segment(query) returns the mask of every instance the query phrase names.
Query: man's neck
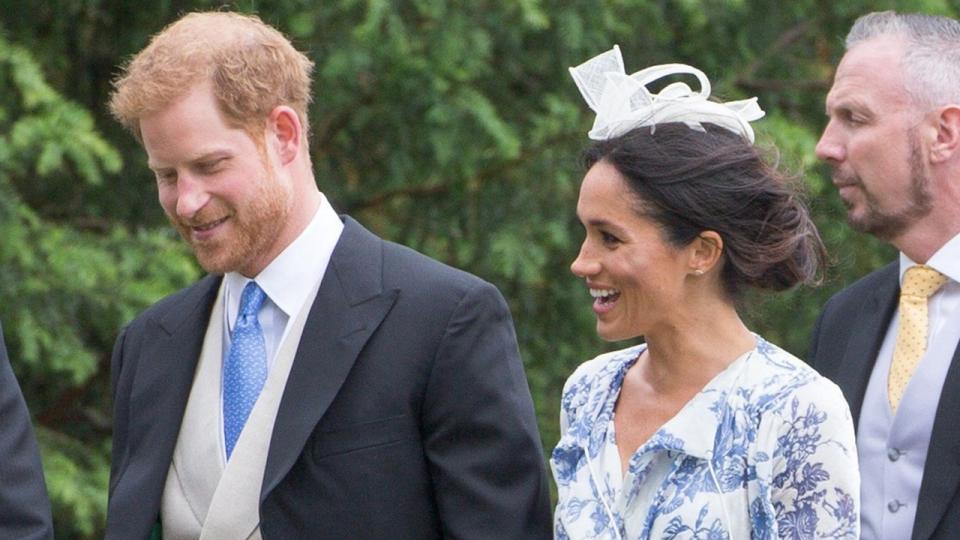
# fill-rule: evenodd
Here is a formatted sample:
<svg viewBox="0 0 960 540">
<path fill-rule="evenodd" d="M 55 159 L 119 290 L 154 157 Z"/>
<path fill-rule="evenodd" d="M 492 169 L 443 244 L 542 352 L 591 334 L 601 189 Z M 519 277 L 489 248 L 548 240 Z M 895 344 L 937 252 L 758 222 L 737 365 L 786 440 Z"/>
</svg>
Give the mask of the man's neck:
<svg viewBox="0 0 960 540">
<path fill-rule="evenodd" d="M 922 264 L 929 260 L 935 253 L 960 232 L 960 208 L 955 213 L 946 217 L 942 211 L 938 214 L 932 213 L 914 225 L 907 231 L 890 241 L 892 245 L 905 254 L 913 261 Z"/>
</svg>

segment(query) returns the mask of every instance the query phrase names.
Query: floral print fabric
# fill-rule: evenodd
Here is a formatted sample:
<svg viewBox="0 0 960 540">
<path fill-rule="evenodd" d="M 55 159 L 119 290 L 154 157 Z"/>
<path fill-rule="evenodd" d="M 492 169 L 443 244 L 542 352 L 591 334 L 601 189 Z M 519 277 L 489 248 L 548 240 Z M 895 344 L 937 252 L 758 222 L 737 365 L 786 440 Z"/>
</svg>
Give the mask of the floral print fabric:
<svg viewBox="0 0 960 540">
<path fill-rule="evenodd" d="M 757 346 L 727 367 L 633 454 L 623 475 L 613 427 L 614 406 L 626 373 L 646 347 L 642 345 L 602 355 L 582 365 L 568 380 L 563 392 L 561 412 L 562 437 L 552 454 L 551 463 L 558 489 L 558 503 L 555 515 L 555 534 L 557 539 L 660 539 L 679 540 L 859 538 L 859 478 L 853 426 L 849 410 L 839 388 L 788 353 L 757 336 Z"/>
</svg>

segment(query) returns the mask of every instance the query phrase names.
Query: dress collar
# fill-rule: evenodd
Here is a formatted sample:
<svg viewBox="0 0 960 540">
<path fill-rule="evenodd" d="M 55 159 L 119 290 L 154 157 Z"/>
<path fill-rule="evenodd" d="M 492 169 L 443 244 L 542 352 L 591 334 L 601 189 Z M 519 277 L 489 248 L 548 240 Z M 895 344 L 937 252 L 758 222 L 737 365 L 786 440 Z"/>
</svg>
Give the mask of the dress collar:
<svg viewBox="0 0 960 540">
<path fill-rule="evenodd" d="M 756 335 L 756 346 L 739 357 L 718 374 L 673 417 L 657 430 L 651 438 L 639 448 L 635 455 L 656 451 L 670 451 L 704 459 L 712 458 L 717 431 L 704 426 L 718 426 L 732 404 L 728 401 L 751 356 L 768 344 Z M 647 345 L 639 345 L 613 354 L 607 364 L 597 373 L 596 388 L 605 388 L 601 396 L 587 406 L 593 409 L 581 418 L 592 423 L 586 431 L 590 434 L 588 440 L 578 441 L 591 456 L 596 456 L 607 436 L 608 424 L 613 417 L 613 410 L 626 373 L 645 349 Z M 704 419 L 714 419 L 708 425 Z"/>
<path fill-rule="evenodd" d="M 717 375 L 669 420 L 643 445 L 638 453 L 654 451 L 671 451 L 707 460 L 712 457 L 716 440 L 716 429 L 710 428 L 723 425 L 723 418 L 732 404 L 730 400 L 740 378 L 750 357 L 757 351 L 755 347 L 736 359 Z"/>
</svg>

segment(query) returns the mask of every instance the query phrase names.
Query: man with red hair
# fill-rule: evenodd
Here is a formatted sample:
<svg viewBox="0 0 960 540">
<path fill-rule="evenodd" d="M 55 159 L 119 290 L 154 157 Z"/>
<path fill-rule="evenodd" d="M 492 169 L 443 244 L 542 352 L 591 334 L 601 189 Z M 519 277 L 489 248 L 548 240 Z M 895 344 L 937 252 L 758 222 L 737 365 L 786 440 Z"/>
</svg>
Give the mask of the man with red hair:
<svg viewBox="0 0 960 540">
<path fill-rule="evenodd" d="M 112 367 L 115 414 L 107 538 L 144 538 L 159 528 L 165 539 L 194 538 L 549 538 L 550 526 L 546 477 L 533 409 L 507 305 L 493 285 L 375 236 L 349 217 L 339 217 L 316 185 L 307 145 L 311 62 L 281 34 L 254 17 L 222 12 L 189 14 L 159 33 L 124 69 L 111 100 L 113 114 L 142 142 L 156 178 L 161 206 L 210 276 L 154 305 L 125 328 L 116 342 Z"/>
</svg>

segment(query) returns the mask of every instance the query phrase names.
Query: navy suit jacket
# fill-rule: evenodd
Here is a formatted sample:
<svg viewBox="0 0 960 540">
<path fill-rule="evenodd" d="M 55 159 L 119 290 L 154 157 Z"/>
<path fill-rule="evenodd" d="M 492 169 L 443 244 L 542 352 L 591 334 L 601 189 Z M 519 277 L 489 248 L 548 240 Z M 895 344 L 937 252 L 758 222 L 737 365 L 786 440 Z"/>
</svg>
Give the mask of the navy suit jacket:
<svg viewBox="0 0 960 540">
<path fill-rule="evenodd" d="M 444 537 L 506 539 L 551 538 L 547 477 L 532 404 L 508 308 L 499 292 L 491 284 L 374 236 L 348 217 L 309 314 L 278 411 L 268 455 L 260 500 L 261 532 L 265 538 L 358 539 L 427 539 Z M 222 277 L 212 275 L 154 305 L 123 329 L 113 354 L 114 438 L 107 525 L 107 539 L 146 539 L 158 518 L 160 501 L 209 318 Z"/>
<path fill-rule="evenodd" d="M 11 367 L 0 327 L 0 539 L 53 539 L 53 531 L 50 503 L 47 494 L 40 456 L 27 407 Z"/>
<path fill-rule="evenodd" d="M 899 265 L 895 262 L 864 277 L 829 300 L 815 326 L 810 353 L 810 362 L 816 369 L 839 385 L 849 403 L 855 424 L 858 423 L 866 387 L 883 340 L 899 300 Z M 960 346 L 953 354 L 938 405 L 919 495 L 917 511 L 912 536 L 914 540 L 960 540 Z"/>
</svg>

